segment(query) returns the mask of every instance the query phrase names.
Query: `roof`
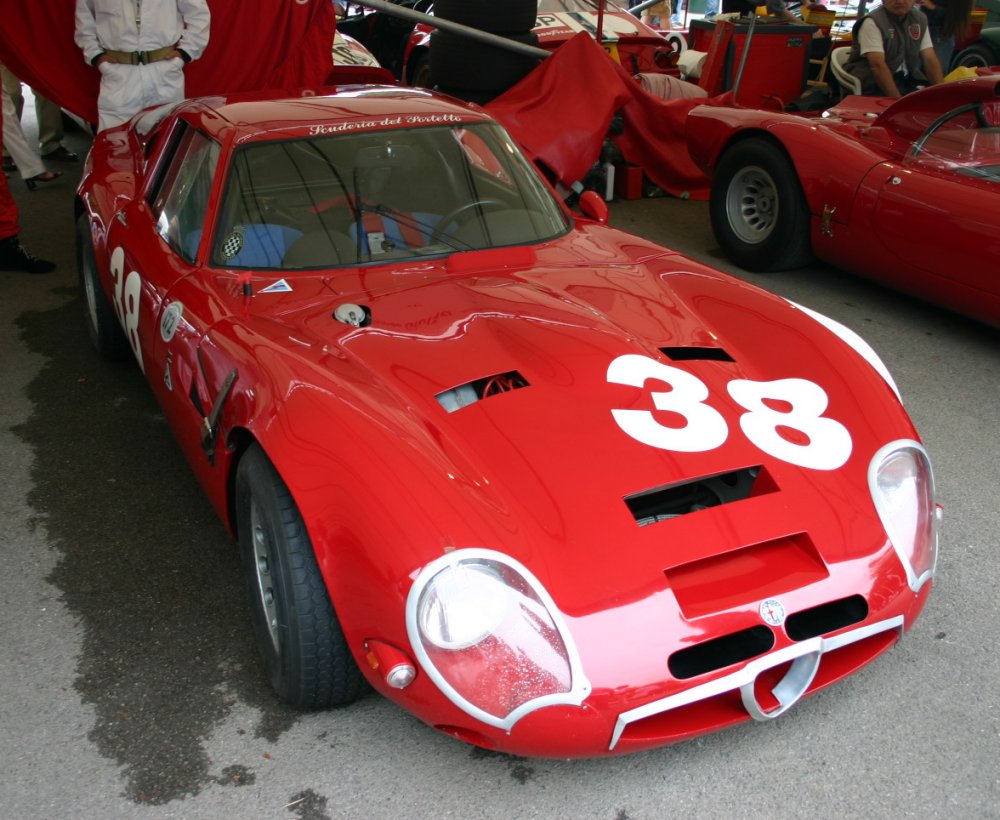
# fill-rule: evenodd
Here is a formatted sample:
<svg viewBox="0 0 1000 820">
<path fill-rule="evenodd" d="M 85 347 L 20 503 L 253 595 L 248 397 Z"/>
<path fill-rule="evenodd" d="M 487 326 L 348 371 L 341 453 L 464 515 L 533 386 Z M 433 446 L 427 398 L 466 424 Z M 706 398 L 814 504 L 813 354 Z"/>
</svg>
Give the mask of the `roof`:
<svg viewBox="0 0 1000 820">
<path fill-rule="evenodd" d="M 393 86 L 358 85 L 330 87 L 304 91 L 298 97 L 282 96 L 279 90 L 197 98 L 187 101 L 178 111 L 207 132 L 221 137 L 221 132 L 235 130 L 232 136 L 237 142 L 297 134 L 308 128 L 312 134 L 348 132 L 363 130 L 466 122 L 491 121 L 489 115 L 476 107 L 422 89 Z"/>
</svg>

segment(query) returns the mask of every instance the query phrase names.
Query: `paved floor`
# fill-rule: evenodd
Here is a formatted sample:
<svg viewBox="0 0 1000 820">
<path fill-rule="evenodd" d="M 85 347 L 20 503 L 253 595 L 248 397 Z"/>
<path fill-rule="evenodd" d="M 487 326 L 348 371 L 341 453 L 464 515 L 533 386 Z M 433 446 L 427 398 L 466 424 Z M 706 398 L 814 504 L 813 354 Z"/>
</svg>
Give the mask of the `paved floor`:
<svg viewBox="0 0 1000 820">
<path fill-rule="evenodd" d="M 4 740 L 0 819 L 81 817 L 520 818 L 975 818 L 1000 817 L 1000 716 L 997 593 L 1000 583 L 997 445 L 1000 426 L 1000 333 L 824 267 L 761 278 L 734 272 L 837 319 L 863 334 L 886 360 L 934 459 L 945 516 L 939 582 L 921 620 L 901 643 L 871 667 L 766 725 L 751 725 L 634 757 L 574 762 L 519 759 L 492 754 L 444 738 L 376 695 L 344 710 L 299 715 L 274 703 L 255 661 L 235 550 L 200 494 L 136 368 L 107 366 L 89 348 L 73 273 L 72 168 L 63 180 L 32 193 L 11 182 L 23 210 L 25 243 L 59 263 L 58 272 L 42 277 L 0 272 L 0 471 L 7 489 L 0 498 L 6 578 L 0 646 L 0 736 Z M 662 198 L 614 205 L 613 222 L 725 268 L 710 234 L 705 204 Z"/>
</svg>

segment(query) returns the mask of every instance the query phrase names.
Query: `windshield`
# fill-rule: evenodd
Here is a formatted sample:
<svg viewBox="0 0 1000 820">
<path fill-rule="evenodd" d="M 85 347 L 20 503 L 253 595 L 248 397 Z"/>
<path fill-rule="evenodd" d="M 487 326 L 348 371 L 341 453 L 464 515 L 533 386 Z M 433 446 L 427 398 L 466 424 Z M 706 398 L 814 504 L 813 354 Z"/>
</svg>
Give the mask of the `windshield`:
<svg viewBox="0 0 1000 820">
<path fill-rule="evenodd" d="M 558 203 L 503 129 L 494 124 L 484 123 L 338 134 L 252 144 L 234 151 L 211 258 L 217 267 L 303 269 L 340 267 L 426 257 L 470 250 L 535 243 L 563 234 L 569 227 Z"/>
<path fill-rule="evenodd" d="M 914 144 L 907 159 L 908 164 L 949 170 L 965 175 L 1000 181 L 1000 101 L 985 101 L 962 106 L 939 118 Z"/>
</svg>

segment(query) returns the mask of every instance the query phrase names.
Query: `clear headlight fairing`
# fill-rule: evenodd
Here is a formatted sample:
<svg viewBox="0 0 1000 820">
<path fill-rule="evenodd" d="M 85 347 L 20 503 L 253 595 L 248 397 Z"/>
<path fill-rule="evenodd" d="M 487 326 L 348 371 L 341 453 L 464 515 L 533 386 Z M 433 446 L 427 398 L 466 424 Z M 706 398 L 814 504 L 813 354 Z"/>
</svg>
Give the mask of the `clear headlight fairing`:
<svg viewBox="0 0 1000 820">
<path fill-rule="evenodd" d="M 937 558 L 937 516 L 933 475 L 929 458 L 924 448 L 915 440 L 899 440 L 886 445 L 875 454 L 869 468 L 869 485 L 874 503 L 884 527 L 905 568 L 910 589 L 916 592 L 933 576 Z"/>
<path fill-rule="evenodd" d="M 580 705 L 590 692 L 590 685 L 584 675 L 576 647 L 556 605 L 542 585 L 522 564 L 499 552 L 472 548 L 453 551 L 427 565 L 418 575 L 408 596 L 406 619 L 410 643 L 421 666 L 444 694 L 463 711 L 490 725 L 509 730 L 522 716 L 544 706 L 555 704 Z"/>
</svg>

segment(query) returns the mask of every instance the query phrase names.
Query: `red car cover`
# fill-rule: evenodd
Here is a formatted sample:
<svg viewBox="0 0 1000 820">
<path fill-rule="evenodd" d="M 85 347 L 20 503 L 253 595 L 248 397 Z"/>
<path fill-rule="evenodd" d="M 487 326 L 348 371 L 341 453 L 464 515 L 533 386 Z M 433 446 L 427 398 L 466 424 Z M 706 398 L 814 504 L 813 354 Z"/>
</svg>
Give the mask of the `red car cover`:
<svg viewBox="0 0 1000 820">
<path fill-rule="evenodd" d="M 710 181 L 688 155 L 683 128 L 688 112 L 700 104 L 732 105 L 731 92 L 714 98 L 664 100 L 648 93 L 587 34 L 580 32 L 516 85 L 485 107 L 504 124 L 521 147 L 535 161 L 549 168 L 565 186 L 582 179 L 596 160 L 614 113 L 622 111 L 625 131 L 612 137 L 626 160 L 642 167 L 647 177 L 673 195 L 706 200 Z"/>
</svg>

